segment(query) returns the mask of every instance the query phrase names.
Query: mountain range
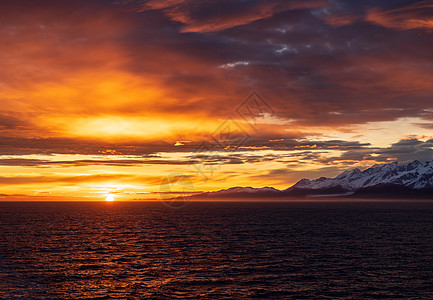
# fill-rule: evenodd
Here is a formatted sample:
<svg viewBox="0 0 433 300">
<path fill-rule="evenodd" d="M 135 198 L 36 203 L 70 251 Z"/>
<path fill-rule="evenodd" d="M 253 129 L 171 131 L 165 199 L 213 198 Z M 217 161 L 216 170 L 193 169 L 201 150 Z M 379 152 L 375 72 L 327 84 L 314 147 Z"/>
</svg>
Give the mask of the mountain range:
<svg viewBox="0 0 433 300">
<path fill-rule="evenodd" d="M 214 198 L 239 197 L 318 197 L 322 196 L 361 197 L 412 197 L 433 198 L 433 161 L 423 162 L 415 161 L 409 163 L 401 164 L 394 162 L 387 164 L 375 165 L 362 171 L 357 168 L 345 171 L 334 178 L 330 178 L 322 177 L 314 180 L 302 179 L 292 186 L 284 190 L 280 190 L 270 187 L 257 188 L 247 187 L 233 187 L 228 189 L 212 192 L 202 193 L 197 197 Z"/>
</svg>

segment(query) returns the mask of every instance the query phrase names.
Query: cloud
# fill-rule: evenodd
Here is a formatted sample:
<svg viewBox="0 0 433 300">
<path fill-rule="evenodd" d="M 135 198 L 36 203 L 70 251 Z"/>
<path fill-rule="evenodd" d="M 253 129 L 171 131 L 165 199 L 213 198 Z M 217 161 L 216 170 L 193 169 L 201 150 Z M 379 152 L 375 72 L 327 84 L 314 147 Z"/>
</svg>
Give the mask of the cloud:
<svg viewBox="0 0 433 300">
<path fill-rule="evenodd" d="M 429 135 L 432 106 L 433 84 L 432 40 L 430 28 L 431 1 L 409 2 L 405 0 L 385 1 L 203 1 L 178 0 L 164 1 L 91 1 L 18 0 L 0 2 L 0 17 L 2 21 L 0 52 L 0 155 L 13 157 L 0 157 L 5 171 L 69 166 L 68 170 L 98 166 L 104 170 L 153 164 L 165 169 L 179 169 L 195 162 L 196 150 L 203 141 L 209 142 L 224 120 L 234 119 L 249 135 L 240 149 L 231 144 L 217 156 L 204 155 L 199 159 L 210 164 L 227 164 L 240 177 L 247 180 L 240 170 L 258 164 L 257 174 L 265 174 L 264 168 L 280 168 L 281 164 L 335 168 L 395 159 L 428 158 L 431 153 L 427 142 L 399 142 L 389 146 L 377 147 L 384 142 L 382 122 L 402 123 L 409 117 L 418 126 L 416 136 Z M 275 114 L 264 116 L 253 129 L 237 114 L 237 110 L 252 90 L 258 90 Z M 94 155 L 98 157 L 67 160 L 41 159 L 27 155 Z M 407 136 L 406 129 L 392 129 L 400 134 L 386 142 L 391 142 Z M 367 139 L 364 125 L 375 126 Z M 100 155 L 118 155 L 118 159 L 104 160 Z M 182 145 L 175 146 L 176 141 L 191 141 Z M 125 160 L 121 155 L 133 156 Z"/>
<path fill-rule="evenodd" d="M 0 176 L 0 185 L 24 185 L 31 184 L 54 183 L 69 183 L 92 182 L 104 182 L 115 179 L 118 180 L 122 180 L 122 178 L 129 177 L 128 175 L 115 174 L 117 175 L 94 175 L 72 176 L 65 176 L 61 177 L 53 176 L 18 176 L 14 177 L 8 176 Z"/>
<path fill-rule="evenodd" d="M 157 10 L 161 10 L 172 20 L 186 25 L 182 28 L 182 32 L 215 32 L 251 23 L 255 21 L 271 17 L 276 14 L 290 10 L 306 9 L 324 6 L 326 2 L 319 0 L 293 1 L 282 1 L 278 0 L 266 1 L 230 1 L 226 0 L 222 1 L 206 1 L 206 2 L 190 0 L 161 1 L 150 0 L 134 4 L 139 6 L 138 11 L 145 11 L 150 9 Z"/>
<path fill-rule="evenodd" d="M 40 167 L 60 166 L 67 167 L 100 166 L 127 167 L 130 166 L 156 165 L 160 164 L 169 165 L 187 165 L 191 164 L 198 163 L 198 161 L 191 161 L 181 160 L 177 161 L 168 159 L 149 159 L 145 160 L 141 159 L 126 159 L 98 160 L 94 159 L 80 160 L 62 161 L 52 160 L 36 159 L 17 158 L 13 159 L 0 159 L 0 166 L 17 166 Z"/>
<path fill-rule="evenodd" d="M 128 4 L 116 5 L 102 1 L 91 1 L 56 3 L 47 0 L 43 2 L 19 1 L 2 3 L 2 11 L 21 18 L 5 17 L 1 51 L 7 54 L 1 62 L 0 78 L 3 84 L 0 97 L 9 111 L 3 115 L 18 118 L 20 122 L 28 122 L 31 128 L 7 133 L 42 138 L 58 138 L 86 133 L 92 138 L 100 138 L 100 120 L 112 119 L 139 128 L 138 132 L 144 135 L 147 131 L 127 122 L 138 119 L 156 121 L 158 126 L 148 132 L 166 139 L 180 138 L 174 130 L 156 131 L 164 126 L 167 117 L 182 123 L 191 120 L 217 122 L 234 114 L 236 108 L 254 88 L 259 90 L 275 111 L 278 118 L 290 121 L 294 131 L 297 126 L 343 126 L 374 121 L 385 121 L 408 116 L 422 116 L 423 110 L 430 107 L 430 96 L 433 92 L 430 50 L 433 45 L 430 39 L 400 32 L 394 32 L 359 22 L 336 28 L 323 22 L 323 15 L 314 14 L 320 10 L 328 11 L 328 17 L 357 16 L 349 10 L 347 15 L 331 10 L 329 4 L 315 1 L 300 2 L 264 1 L 231 2 L 225 6 L 216 1 L 206 5 L 196 1 L 171 1 L 129 2 L 130 6 L 145 5 L 141 13 L 124 9 Z M 204 32 L 182 33 L 167 13 L 173 10 L 192 17 L 185 26 L 203 26 L 215 18 L 226 24 L 238 19 L 238 14 L 257 15 L 271 5 L 272 15 L 240 26 L 234 26 L 209 35 Z M 83 6 L 82 13 L 67 15 L 79 2 Z M 32 13 L 19 12 L 22 5 L 32 7 Z M 283 126 L 268 126 L 269 131 L 284 131 Z M 182 129 L 187 140 L 194 133 Z M 20 51 L 14 51 L 11 45 L 20 45 Z M 110 132 L 110 126 L 106 126 L 103 132 Z M 364 4 L 362 9 L 367 10 L 372 8 Z M 226 69 L 219 66 L 235 66 Z M 213 130 L 210 124 L 205 130 Z M 349 3 L 353 7 L 359 4 Z M 213 5 L 221 9 L 212 9 Z"/>
<path fill-rule="evenodd" d="M 17 129 L 22 129 L 25 127 L 30 125 L 29 122 L 18 117 L 17 116 L 0 114 L 0 130 Z"/>
<path fill-rule="evenodd" d="M 409 162 L 415 160 L 424 161 L 428 161 L 433 160 L 433 140 L 421 141 L 415 138 L 401 140 L 393 144 L 388 148 L 380 152 L 380 157 L 384 159 L 387 158 L 394 158 L 401 162 Z"/>
<path fill-rule="evenodd" d="M 429 161 L 433 160 L 433 140 L 431 139 L 424 141 L 414 138 L 409 138 L 405 139 L 402 139 L 397 142 L 392 144 L 388 147 L 373 147 L 349 150 L 345 151 L 339 156 L 335 156 L 321 157 L 317 159 L 318 162 L 329 165 L 345 165 L 349 166 L 367 162 L 368 164 L 379 163 L 384 163 L 392 161 L 398 161 L 402 163 L 410 162 L 414 160 L 425 161 Z"/>
<path fill-rule="evenodd" d="M 385 10 L 378 8 L 373 8 L 368 11 L 366 18 L 366 20 L 372 23 L 389 28 L 404 30 L 416 29 L 431 30 L 433 29 L 433 1 L 429 0 L 422 1 L 398 8 L 390 10 Z"/>
<path fill-rule="evenodd" d="M 154 176 L 136 176 L 128 174 L 106 174 L 102 175 L 61 176 L 0 176 L 0 185 L 8 187 L 11 185 L 31 185 L 54 184 L 52 183 L 61 184 L 69 184 L 73 186 L 82 183 L 95 183 L 118 182 L 129 182 L 133 181 L 142 183 L 143 184 L 147 184 L 158 185 L 161 181 L 162 177 Z"/>
<path fill-rule="evenodd" d="M 325 22 L 330 25 L 333 26 L 337 27 L 350 25 L 354 23 L 360 19 L 356 16 L 348 15 L 330 15 L 325 18 Z"/>
<path fill-rule="evenodd" d="M 154 141 L 150 143 L 135 142 L 125 143 L 108 143 L 104 141 L 88 139 L 72 138 L 65 137 L 59 138 L 40 138 L 22 137 L 0 136 L 0 155 L 19 155 L 42 154 L 78 154 L 121 155 L 151 155 L 161 151 L 170 151 L 174 149 L 174 145 L 163 141 Z"/>
</svg>

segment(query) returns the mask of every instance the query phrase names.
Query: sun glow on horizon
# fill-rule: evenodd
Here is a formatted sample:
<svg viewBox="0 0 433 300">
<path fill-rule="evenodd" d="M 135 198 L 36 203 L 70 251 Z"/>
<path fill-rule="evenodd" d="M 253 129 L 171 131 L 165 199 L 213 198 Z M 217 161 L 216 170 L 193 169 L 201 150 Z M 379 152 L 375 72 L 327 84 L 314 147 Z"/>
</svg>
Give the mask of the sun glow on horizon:
<svg viewBox="0 0 433 300">
<path fill-rule="evenodd" d="M 110 194 L 111 195 L 107 195 L 105 201 L 109 202 L 113 202 L 114 200 L 114 196 Z"/>
</svg>

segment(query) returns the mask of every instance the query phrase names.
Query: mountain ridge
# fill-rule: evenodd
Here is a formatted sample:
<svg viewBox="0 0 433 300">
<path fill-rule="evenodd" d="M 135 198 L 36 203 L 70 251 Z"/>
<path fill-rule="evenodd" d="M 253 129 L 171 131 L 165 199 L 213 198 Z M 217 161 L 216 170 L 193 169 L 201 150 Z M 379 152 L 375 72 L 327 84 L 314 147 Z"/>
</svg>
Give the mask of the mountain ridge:
<svg viewBox="0 0 433 300">
<path fill-rule="evenodd" d="M 298 197 L 321 196 L 331 196 L 358 197 L 378 196 L 382 197 L 391 196 L 429 197 L 433 198 L 433 161 L 419 162 L 417 159 L 409 163 L 401 164 L 395 162 L 384 164 L 376 164 L 362 171 L 357 168 L 350 169 L 343 172 L 333 178 L 323 177 L 314 180 L 306 179 L 302 179 L 292 186 L 283 190 L 279 190 L 272 187 L 252 188 L 254 187 L 234 187 L 218 191 L 204 193 L 197 196 L 204 197 L 280 197 Z"/>
</svg>

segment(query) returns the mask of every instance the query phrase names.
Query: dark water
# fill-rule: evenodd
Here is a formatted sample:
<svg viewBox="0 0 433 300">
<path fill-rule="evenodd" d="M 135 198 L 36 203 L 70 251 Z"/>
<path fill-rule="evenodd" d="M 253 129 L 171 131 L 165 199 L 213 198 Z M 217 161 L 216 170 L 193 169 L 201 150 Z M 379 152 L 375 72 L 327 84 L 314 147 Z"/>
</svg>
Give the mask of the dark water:
<svg viewBox="0 0 433 300">
<path fill-rule="evenodd" d="M 433 203 L 193 203 L 181 210 L 173 210 L 159 203 L 0 203 L 0 299 L 60 298 L 73 299 L 101 298 L 133 299 L 148 298 L 164 299 L 183 298 L 230 298 L 363 299 L 376 298 L 433 299 Z"/>
</svg>

